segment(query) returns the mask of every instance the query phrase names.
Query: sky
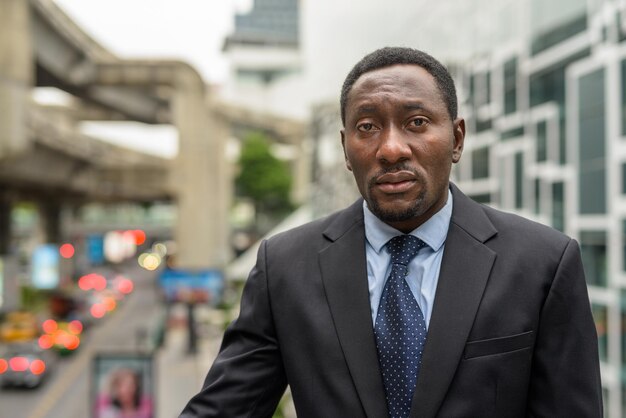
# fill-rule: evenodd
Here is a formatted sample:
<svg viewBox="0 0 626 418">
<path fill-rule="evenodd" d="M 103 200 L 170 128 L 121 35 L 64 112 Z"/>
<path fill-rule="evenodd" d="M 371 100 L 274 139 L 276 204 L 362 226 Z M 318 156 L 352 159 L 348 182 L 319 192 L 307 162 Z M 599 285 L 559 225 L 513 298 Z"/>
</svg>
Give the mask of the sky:
<svg viewBox="0 0 626 418">
<path fill-rule="evenodd" d="M 252 0 L 54 0 L 75 22 L 95 40 L 121 58 L 159 58 L 184 60 L 192 65 L 200 72 L 207 83 L 218 84 L 224 81 L 228 74 L 228 63 L 221 53 L 223 40 L 233 29 L 235 12 L 244 12 L 252 6 Z M 150 126 L 133 122 L 85 122 L 80 126 L 83 133 L 120 145 L 152 154 L 170 158 L 176 155 L 178 148 L 178 134 L 173 126 Z M 44 92 L 40 95 L 44 101 L 55 95 Z"/>
<path fill-rule="evenodd" d="M 219 83 L 227 76 L 227 62 L 220 54 L 224 37 L 232 31 L 235 10 L 244 10 L 250 7 L 252 0 L 54 0 L 66 13 L 97 41 L 119 56 L 125 58 L 167 58 L 182 59 L 194 65 L 209 83 Z"/>
</svg>

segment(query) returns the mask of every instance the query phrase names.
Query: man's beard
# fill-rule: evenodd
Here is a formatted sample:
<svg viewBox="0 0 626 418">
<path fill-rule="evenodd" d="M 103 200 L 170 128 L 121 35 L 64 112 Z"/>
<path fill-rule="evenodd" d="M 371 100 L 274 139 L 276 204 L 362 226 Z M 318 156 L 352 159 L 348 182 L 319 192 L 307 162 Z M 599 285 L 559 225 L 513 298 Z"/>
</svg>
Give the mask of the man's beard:
<svg viewBox="0 0 626 418">
<path fill-rule="evenodd" d="M 417 183 L 425 184 L 423 177 L 417 171 L 412 169 L 405 165 L 401 165 L 391 168 L 382 170 L 372 177 L 369 182 L 368 187 L 370 192 L 367 201 L 368 207 L 373 214 L 385 223 L 406 221 L 422 215 L 425 210 L 424 206 L 426 191 L 423 187 L 411 206 L 401 210 L 387 209 L 382 208 L 377 199 L 373 197 L 372 189 L 376 183 L 376 179 L 384 174 L 399 171 L 411 171 L 416 177 Z"/>
</svg>

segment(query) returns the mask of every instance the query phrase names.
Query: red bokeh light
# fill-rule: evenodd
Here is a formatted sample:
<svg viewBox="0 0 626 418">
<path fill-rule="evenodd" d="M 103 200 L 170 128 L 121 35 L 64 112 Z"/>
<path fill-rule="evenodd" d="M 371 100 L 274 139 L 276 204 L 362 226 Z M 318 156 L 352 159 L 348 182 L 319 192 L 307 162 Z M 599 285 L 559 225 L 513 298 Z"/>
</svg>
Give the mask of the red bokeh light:
<svg viewBox="0 0 626 418">
<path fill-rule="evenodd" d="M 73 334 L 77 335 L 81 333 L 83 329 L 83 327 L 82 323 L 78 320 L 72 320 L 68 325 L 68 331 Z"/>
<path fill-rule="evenodd" d="M 75 335 L 70 335 L 68 334 L 66 339 L 64 343 L 65 348 L 69 350 L 74 350 L 78 348 L 80 344 L 80 338 Z"/>
<path fill-rule="evenodd" d="M 136 246 L 137 245 L 138 246 L 144 244 L 146 240 L 146 233 L 142 230 L 133 230 L 132 232 L 134 236 Z"/>
<path fill-rule="evenodd" d="M 58 326 L 57 322 L 52 319 L 48 319 L 42 323 L 42 328 L 45 333 L 50 334 L 54 333 L 58 328 Z"/>
<path fill-rule="evenodd" d="M 78 285 L 80 289 L 85 291 L 93 289 L 98 290 L 103 290 L 106 288 L 107 284 L 106 278 L 103 276 L 95 273 L 91 273 L 84 276 L 80 277 L 78 281 Z"/>
<path fill-rule="evenodd" d="M 90 310 L 90 311 L 93 317 L 97 318 L 101 318 L 105 315 L 106 311 L 104 305 L 97 303 L 93 305 L 92 306 Z"/>
<path fill-rule="evenodd" d="M 38 342 L 39 346 L 43 349 L 50 349 L 54 344 L 54 338 L 50 335 L 42 335 L 38 340 Z"/>
<path fill-rule="evenodd" d="M 39 359 L 34 359 L 30 364 L 30 370 L 34 375 L 38 375 L 43 373 L 45 371 L 46 367 L 45 362 Z"/>
<path fill-rule="evenodd" d="M 61 246 L 59 250 L 61 256 L 64 258 L 68 259 L 73 257 L 75 253 L 75 249 L 73 245 L 68 243 L 66 243 Z"/>
<path fill-rule="evenodd" d="M 0 374 L 2 374 L 7 371 L 8 367 L 8 364 L 6 360 L 1 358 L 0 359 Z"/>
<path fill-rule="evenodd" d="M 133 283 L 130 279 L 126 278 L 121 278 L 118 283 L 118 289 L 121 293 L 126 294 L 128 294 L 132 292 L 134 288 L 134 284 Z"/>
<path fill-rule="evenodd" d="M 29 363 L 28 359 L 25 357 L 20 356 L 18 357 L 14 357 L 9 360 L 9 364 L 11 369 L 15 371 L 24 371 L 28 369 Z"/>
</svg>

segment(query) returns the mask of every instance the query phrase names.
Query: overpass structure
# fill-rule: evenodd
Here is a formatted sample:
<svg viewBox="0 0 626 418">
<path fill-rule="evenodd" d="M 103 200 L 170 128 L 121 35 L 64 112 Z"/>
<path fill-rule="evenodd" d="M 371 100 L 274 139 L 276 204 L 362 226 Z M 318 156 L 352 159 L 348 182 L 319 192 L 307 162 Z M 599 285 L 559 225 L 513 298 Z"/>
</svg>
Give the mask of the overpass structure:
<svg viewBox="0 0 626 418">
<path fill-rule="evenodd" d="M 303 124 L 277 118 L 270 118 L 218 103 L 208 90 L 198 72 L 185 62 L 169 60 L 132 60 L 119 58 L 92 39 L 50 0 L 0 0 L 0 254 L 7 253 L 11 206 L 18 199 L 27 196 L 39 202 L 48 242 L 59 242 L 59 208 L 68 202 L 132 200 L 137 201 L 174 200 L 178 205 L 179 219 L 175 232 L 179 254 L 176 261 L 183 268 L 223 267 L 229 258 L 227 213 L 232 192 L 232 178 L 224 147 L 233 127 L 244 126 L 273 131 L 283 141 L 301 146 L 304 130 Z M 79 122 L 86 121 L 135 121 L 150 124 L 173 124 L 179 132 L 179 154 L 171 161 L 115 146 L 81 134 L 78 129 Z M 31 100 L 32 90 L 37 87 L 54 87 L 71 94 L 73 104 L 67 107 L 43 106 Z M 297 164 L 296 184 L 303 185 L 306 175 L 302 170 L 303 164 Z"/>
</svg>

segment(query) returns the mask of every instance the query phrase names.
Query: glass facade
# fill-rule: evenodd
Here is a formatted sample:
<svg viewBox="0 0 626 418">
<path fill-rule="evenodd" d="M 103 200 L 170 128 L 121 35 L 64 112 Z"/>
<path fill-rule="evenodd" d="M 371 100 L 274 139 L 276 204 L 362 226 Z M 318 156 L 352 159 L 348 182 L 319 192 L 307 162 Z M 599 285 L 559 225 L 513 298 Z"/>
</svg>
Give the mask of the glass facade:
<svg viewBox="0 0 626 418">
<path fill-rule="evenodd" d="M 503 88 L 504 92 L 504 113 L 509 114 L 515 112 L 517 109 L 517 58 L 512 58 L 505 63 L 503 68 L 504 74 L 504 84 Z"/>
<path fill-rule="evenodd" d="M 474 179 L 489 178 L 489 156 L 490 150 L 487 146 L 483 148 L 477 149 L 472 152 L 472 178 Z"/>
<path fill-rule="evenodd" d="M 536 158 L 537 162 L 543 162 L 547 160 L 547 146 L 548 142 L 547 135 L 547 125 L 546 121 L 542 121 L 537 123 L 536 130 Z"/>
<path fill-rule="evenodd" d="M 592 304 L 592 311 L 596 327 L 597 335 L 598 333 L 599 351 L 600 359 L 604 361 L 608 360 L 608 352 L 607 319 L 607 308 L 601 305 L 597 304 Z"/>
<path fill-rule="evenodd" d="M 599 69 L 580 78 L 579 83 L 578 125 L 579 129 L 579 205 L 581 214 L 601 214 L 606 213 L 606 167 L 605 112 L 605 96 L 604 92 L 605 70 Z"/>
<path fill-rule="evenodd" d="M 607 231 L 580 231 L 580 244 L 585 273 L 588 284 L 596 286 L 606 287 L 607 283 Z"/>
</svg>

